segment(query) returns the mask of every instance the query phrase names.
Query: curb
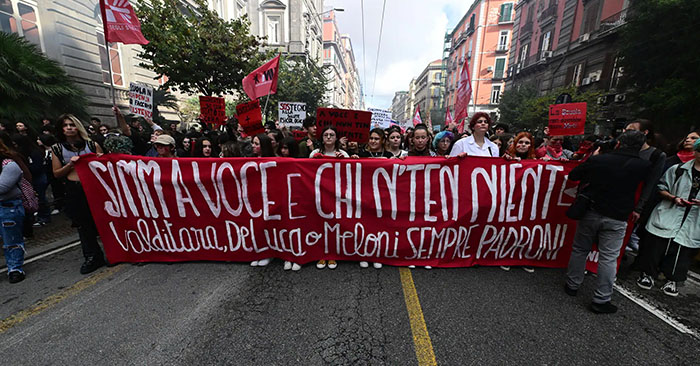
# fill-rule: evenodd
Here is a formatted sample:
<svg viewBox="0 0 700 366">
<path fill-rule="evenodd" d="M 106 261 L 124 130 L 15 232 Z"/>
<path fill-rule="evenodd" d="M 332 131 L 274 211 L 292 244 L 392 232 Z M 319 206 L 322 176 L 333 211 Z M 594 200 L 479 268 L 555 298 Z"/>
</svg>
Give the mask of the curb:
<svg viewBox="0 0 700 366">
<path fill-rule="evenodd" d="M 77 232 L 59 239 L 48 244 L 34 247 L 25 245 L 25 260 L 29 259 L 33 257 L 38 256 L 64 246 L 68 244 L 80 240 Z M 6 267 L 6 264 L 4 256 L 0 260 L 0 268 Z"/>
</svg>

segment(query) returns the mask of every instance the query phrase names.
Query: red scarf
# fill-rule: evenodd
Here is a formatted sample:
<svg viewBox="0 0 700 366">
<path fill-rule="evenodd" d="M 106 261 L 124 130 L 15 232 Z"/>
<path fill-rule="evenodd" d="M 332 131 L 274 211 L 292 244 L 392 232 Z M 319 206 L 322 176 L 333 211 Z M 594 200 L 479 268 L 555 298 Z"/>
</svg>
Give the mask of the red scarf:
<svg viewBox="0 0 700 366">
<path fill-rule="evenodd" d="M 556 159 L 560 158 L 562 156 L 563 152 L 563 147 L 560 145 L 556 147 L 551 146 L 547 146 L 546 150 L 550 156 Z"/>
<path fill-rule="evenodd" d="M 682 162 L 685 163 L 689 161 L 694 159 L 694 154 L 693 150 L 682 150 L 678 152 L 677 155 Z"/>
</svg>

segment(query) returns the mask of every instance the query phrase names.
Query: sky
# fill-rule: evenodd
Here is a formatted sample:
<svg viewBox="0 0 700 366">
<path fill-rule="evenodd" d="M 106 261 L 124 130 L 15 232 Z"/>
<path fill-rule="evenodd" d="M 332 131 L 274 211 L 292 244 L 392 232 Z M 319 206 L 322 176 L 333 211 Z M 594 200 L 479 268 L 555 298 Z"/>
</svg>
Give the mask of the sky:
<svg viewBox="0 0 700 366">
<path fill-rule="evenodd" d="M 364 91 L 366 107 L 389 109 L 395 92 L 407 89 L 411 79 L 417 77 L 430 62 L 442 58 L 442 51 L 445 33 L 456 25 L 474 0 L 386 0 L 386 4 L 381 43 L 377 57 L 382 11 L 384 0 L 364 0 L 364 11 L 365 35 L 363 43 L 362 30 L 362 0 L 324 0 L 325 11 L 332 8 L 343 8 L 344 12 L 337 12 L 337 22 L 340 34 L 350 34 L 354 49 L 355 57 Z"/>
</svg>

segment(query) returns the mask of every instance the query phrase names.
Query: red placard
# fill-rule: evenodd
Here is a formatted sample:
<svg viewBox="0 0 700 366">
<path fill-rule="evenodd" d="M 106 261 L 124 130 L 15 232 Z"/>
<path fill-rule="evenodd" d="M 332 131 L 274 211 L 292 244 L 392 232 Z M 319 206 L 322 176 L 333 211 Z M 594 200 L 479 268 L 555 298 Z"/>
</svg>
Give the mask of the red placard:
<svg viewBox="0 0 700 366">
<path fill-rule="evenodd" d="M 225 102 L 224 98 L 219 97 L 201 96 L 199 97 L 200 107 L 200 119 L 203 123 L 219 125 L 225 124 L 227 119 L 225 109 Z"/>
<path fill-rule="evenodd" d="M 243 128 L 247 136 L 253 136 L 265 132 L 262 122 L 262 115 L 259 100 L 256 99 L 250 102 L 240 104 L 236 106 L 237 116 L 239 123 Z"/>
<path fill-rule="evenodd" d="M 303 138 L 307 136 L 307 132 L 306 131 L 298 130 L 290 130 L 291 136 L 298 142 L 300 142 Z"/>
<path fill-rule="evenodd" d="M 371 126 L 371 119 L 372 113 L 367 111 L 327 108 L 317 108 L 317 138 L 321 139 L 322 132 L 323 128 L 329 125 L 335 126 L 338 132 L 338 138 L 347 137 L 348 141 L 362 143 L 366 143 L 369 137 L 369 133 Z"/>
<path fill-rule="evenodd" d="M 584 134 L 587 109 L 587 103 L 583 102 L 584 103 L 576 103 L 558 104 L 550 105 L 549 112 L 549 136 L 561 136 L 580 135 Z"/>
</svg>

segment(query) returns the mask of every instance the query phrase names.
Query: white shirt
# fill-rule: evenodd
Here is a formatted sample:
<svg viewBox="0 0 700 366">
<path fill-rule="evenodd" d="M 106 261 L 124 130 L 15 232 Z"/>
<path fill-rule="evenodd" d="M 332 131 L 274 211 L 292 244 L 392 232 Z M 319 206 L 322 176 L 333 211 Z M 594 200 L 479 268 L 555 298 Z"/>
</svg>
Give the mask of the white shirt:
<svg viewBox="0 0 700 366">
<path fill-rule="evenodd" d="M 499 157 L 499 149 L 497 145 L 484 136 L 484 145 L 480 148 L 472 135 L 457 141 L 452 148 L 450 155 L 454 157 L 463 152 L 470 156 L 497 157 Z"/>
</svg>

